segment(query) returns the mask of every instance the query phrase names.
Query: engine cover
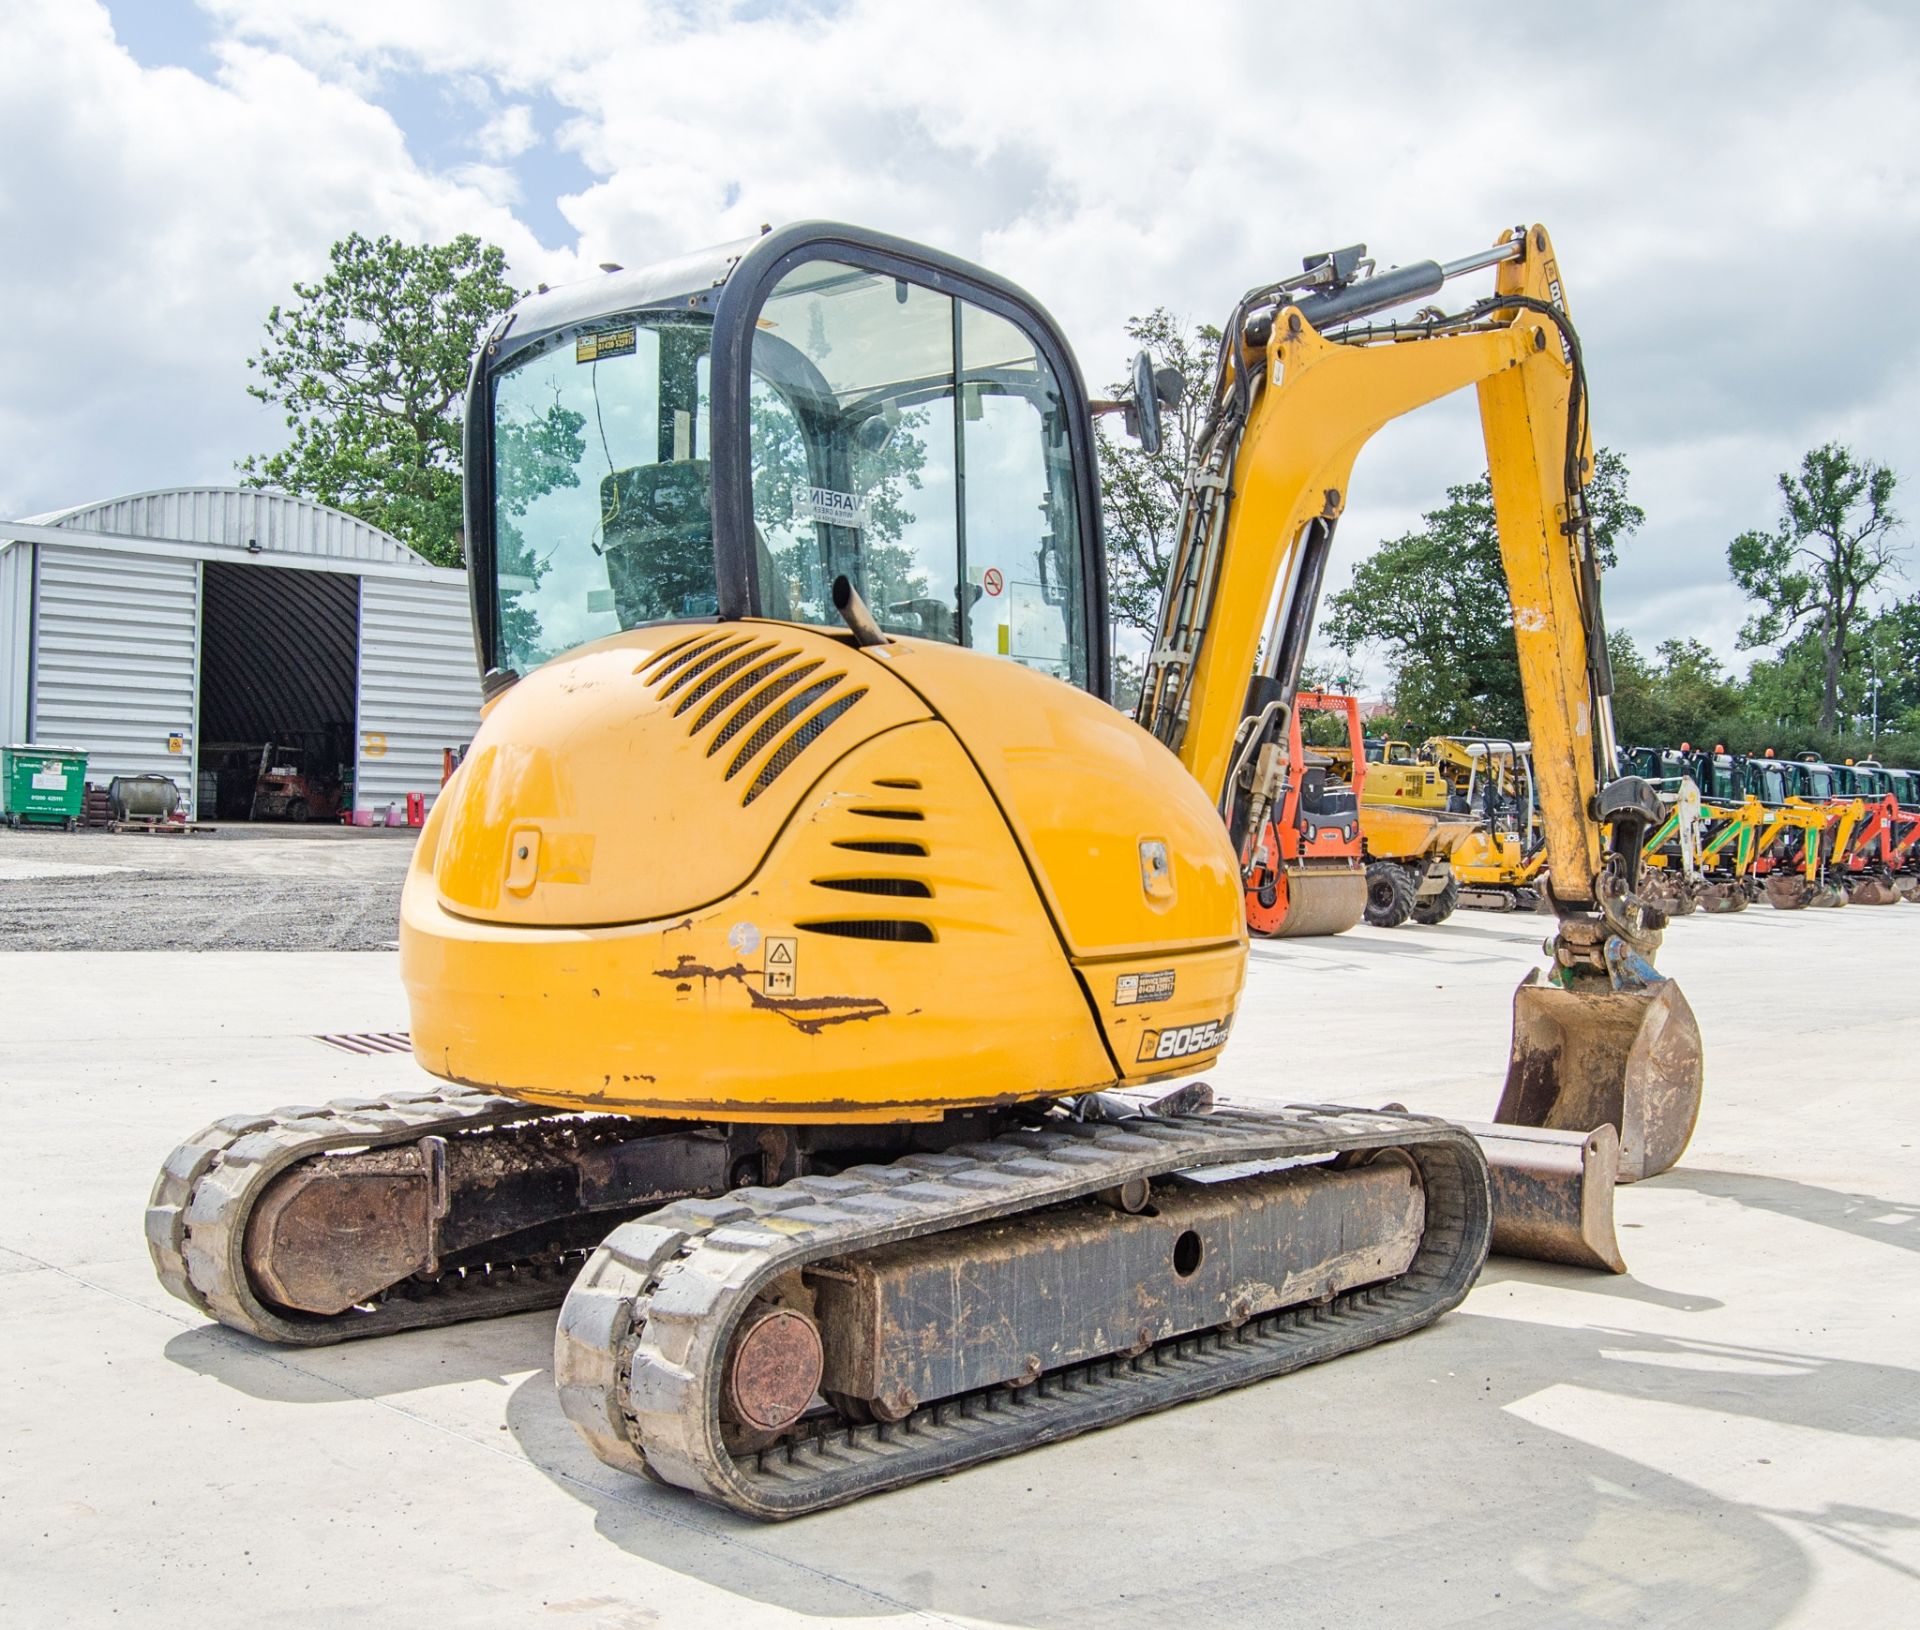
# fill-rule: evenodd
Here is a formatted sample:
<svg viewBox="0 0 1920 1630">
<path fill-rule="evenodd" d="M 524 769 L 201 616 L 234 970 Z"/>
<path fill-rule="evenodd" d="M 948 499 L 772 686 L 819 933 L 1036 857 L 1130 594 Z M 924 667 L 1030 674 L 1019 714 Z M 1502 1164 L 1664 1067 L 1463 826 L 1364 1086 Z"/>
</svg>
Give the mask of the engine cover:
<svg viewBox="0 0 1920 1630">
<path fill-rule="evenodd" d="M 404 892 L 401 952 L 417 1057 L 433 1073 L 544 1103 L 626 1112 L 765 1121 L 930 1118 L 951 1109 L 1053 1096 L 1202 1067 L 1225 1041 L 1244 966 L 1238 879 L 1224 829 L 1177 761 L 1100 701 L 999 658 L 903 640 L 865 650 L 823 631 L 770 622 L 645 629 L 600 642 L 529 674 L 495 703 L 422 835 Z"/>
</svg>

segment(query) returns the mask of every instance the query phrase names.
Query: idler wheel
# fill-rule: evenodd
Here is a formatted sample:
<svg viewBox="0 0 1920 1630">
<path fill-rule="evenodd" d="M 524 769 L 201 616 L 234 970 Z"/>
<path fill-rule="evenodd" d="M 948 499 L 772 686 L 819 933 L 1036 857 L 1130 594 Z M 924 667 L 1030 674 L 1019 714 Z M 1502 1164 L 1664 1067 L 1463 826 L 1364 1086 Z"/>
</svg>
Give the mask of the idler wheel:
<svg viewBox="0 0 1920 1630">
<path fill-rule="evenodd" d="M 725 1396 L 729 1411 L 744 1427 L 763 1432 L 781 1432 L 800 1418 L 819 1389 L 824 1369 L 824 1354 L 818 1327 L 805 1313 L 789 1307 L 767 1307 L 748 1314 L 734 1340 L 728 1362 Z"/>
</svg>

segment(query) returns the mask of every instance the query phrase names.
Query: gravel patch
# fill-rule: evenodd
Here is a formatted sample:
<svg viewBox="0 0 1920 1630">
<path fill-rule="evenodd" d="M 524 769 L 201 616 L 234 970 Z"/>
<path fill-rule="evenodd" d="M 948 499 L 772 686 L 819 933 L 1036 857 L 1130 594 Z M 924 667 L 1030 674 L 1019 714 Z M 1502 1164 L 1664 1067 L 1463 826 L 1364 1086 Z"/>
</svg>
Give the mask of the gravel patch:
<svg viewBox="0 0 1920 1630">
<path fill-rule="evenodd" d="M 400 889 L 413 847 L 410 834 L 259 828 L 166 837 L 101 833 L 0 832 L 0 950 L 385 950 L 396 943 Z"/>
</svg>

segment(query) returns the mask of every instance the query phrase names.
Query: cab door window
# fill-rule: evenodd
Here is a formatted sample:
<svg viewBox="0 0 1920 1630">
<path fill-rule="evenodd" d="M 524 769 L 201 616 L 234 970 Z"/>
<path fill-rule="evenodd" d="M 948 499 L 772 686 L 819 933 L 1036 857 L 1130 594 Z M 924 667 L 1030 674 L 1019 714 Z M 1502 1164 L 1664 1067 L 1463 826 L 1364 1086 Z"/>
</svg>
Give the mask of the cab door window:
<svg viewBox="0 0 1920 1630">
<path fill-rule="evenodd" d="M 1050 368 L 1022 329 L 992 313 L 904 278 L 830 261 L 808 261 L 783 276 L 762 305 L 753 340 L 750 443 L 756 559 L 765 614 L 834 625 L 831 585 L 843 573 L 854 583 L 883 629 L 1005 655 L 1083 686 L 1089 681 L 1089 647 L 1066 401 Z"/>
</svg>

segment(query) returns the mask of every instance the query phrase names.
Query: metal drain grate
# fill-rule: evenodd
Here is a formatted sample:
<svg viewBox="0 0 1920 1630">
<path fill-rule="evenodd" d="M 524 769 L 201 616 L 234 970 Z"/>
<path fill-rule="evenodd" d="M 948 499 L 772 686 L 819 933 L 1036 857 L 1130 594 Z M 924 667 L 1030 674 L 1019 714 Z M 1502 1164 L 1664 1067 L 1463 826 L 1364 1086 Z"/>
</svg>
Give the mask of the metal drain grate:
<svg viewBox="0 0 1920 1630">
<path fill-rule="evenodd" d="M 363 1056 L 398 1053 L 410 1053 L 412 1049 L 410 1034 L 406 1032 L 369 1032 L 365 1033 L 337 1033 L 316 1035 L 314 1039 L 342 1051 Z"/>
</svg>

